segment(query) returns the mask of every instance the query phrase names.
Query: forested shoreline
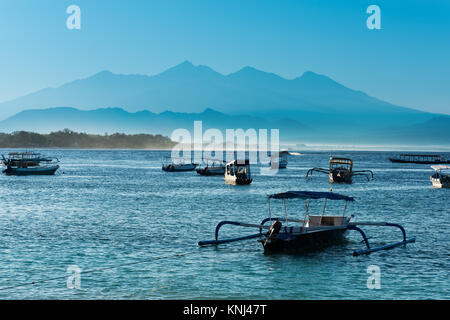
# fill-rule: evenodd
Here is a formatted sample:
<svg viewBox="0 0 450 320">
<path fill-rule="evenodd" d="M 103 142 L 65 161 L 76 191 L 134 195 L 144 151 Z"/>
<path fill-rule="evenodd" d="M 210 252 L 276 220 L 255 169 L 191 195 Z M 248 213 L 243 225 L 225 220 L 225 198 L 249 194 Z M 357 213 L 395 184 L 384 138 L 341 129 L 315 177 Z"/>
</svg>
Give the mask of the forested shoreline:
<svg viewBox="0 0 450 320">
<path fill-rule="evenodd" d="M 47 134 L 42 134 L 24 131 L 19 131 L 11 133 L 0 133 L 0 148 L 70 148 L 103 149 L 170 149 L 176 144 L 167 137 L 161 135 L 143 134 L 127 134 L 119 133 L 100 135 L 75 132 L 68 129 Z"/>
</svg>

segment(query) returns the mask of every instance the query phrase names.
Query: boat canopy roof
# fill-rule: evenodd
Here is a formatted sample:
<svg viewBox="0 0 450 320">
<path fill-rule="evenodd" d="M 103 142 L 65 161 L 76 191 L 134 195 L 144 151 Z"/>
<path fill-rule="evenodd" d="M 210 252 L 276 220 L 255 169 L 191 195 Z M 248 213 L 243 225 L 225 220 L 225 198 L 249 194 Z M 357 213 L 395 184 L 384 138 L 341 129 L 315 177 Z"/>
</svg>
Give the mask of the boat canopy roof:
<svg viewBox="0 0 450 320">
<path fill-rule="evenodd" d="M 236 159 L 238 160 L 233 160 L 226 164 L 228 165 L 243 166 L 250 165 L 250 160 L 248 159 Z"/>
<path fill-rule="evenodd" d="M 432 166 L 431 167 L 431 168 L 437 171 L 440 170 L 450 170 L 450 165 L 434 165 Z"/>
<path fill-rule="evenodd" d="M 353 164 L 353 160 L 349 158 L 337 157 L 335 157 L 331 156 L 329 161 L 330 163 L 343 164 Z"/>
<path fill-rule="evenodd" d="M 323 192 L 303 191 L 288 191 L 288 192 L 273 194 L 268 196 L 268 198 L 279 199 L 291 199 L 295 198 L 306 199 L 320 199 L 324 198 L 325 199 L 336 200 L 355 201 L 353 197 L 351 197 L 331 192 Z"/>
<path fill-rule="evenodd" d="M 31 154 L 36 155 L 34 154 L 39 154 L 41 153 L 37 153 L 32 151 L 24 151 L 22 152 L 10 152 L 7 154 L 12 155 L 18 155 L 27 154 Z"/>
</svg>

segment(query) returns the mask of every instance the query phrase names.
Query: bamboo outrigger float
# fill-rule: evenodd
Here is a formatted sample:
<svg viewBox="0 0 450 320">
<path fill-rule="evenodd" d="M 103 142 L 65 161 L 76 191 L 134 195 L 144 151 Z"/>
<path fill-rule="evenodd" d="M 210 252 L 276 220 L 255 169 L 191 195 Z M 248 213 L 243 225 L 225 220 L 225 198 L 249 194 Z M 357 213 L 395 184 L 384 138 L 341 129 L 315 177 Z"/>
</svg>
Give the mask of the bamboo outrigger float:
<svg viewBox="0 0 450 320">
<path fill-rule="evenodd" d="M 353 255 L 355 256 L 372 253 L 378 251 L 391 249 L 408 243 L 415 242 L 415 238 L 407 239 L 405 229 L 400 225 L 395 223 L 381 222 L 351 222 L 353 215 L 346 217 L 345 214 L 348 202 L 353 202 L 354 198 L 330 192 L 292 191 L 282 193 L 274 194 L 268 196 L 269 217 L 263 220 L 258 224 L 254 224 L 232 221 L 222 221 L 216 227 L 214 240 L 202 241 L 198 243 L 201 246 L 216 245 L 258 238 L 263 247 L 265 252 L 276 252 L 309 251 L 316 250 L 323 247 L 338 243 L 344 239 L 349 230 L 353 230 L 357 231 L 361 234 L 366 245 L 366 249 L 358 250 L 354 251 Z M 359 226 L 395 227 L 402 231 L 403 240 L 398 242 L 378 247 L 372 247 L 369 243 L 367 236 Z M 219 239 L 219 231 L 225 225 L 232 225 L 259 229 L 257 233 L 233 238 Z M 302 219 L 293 219 L 288 217 L 286 209 L 286 199 L 301 199 L 305 201 L 305 206 L 306 212 Z M 345 207 L 342 215 L 334 216 L 325 215 L 326 206 L 328 200 L 341 200 L 345 201 Z M 279 199 L 283 201 L 284 209 L 284 217 L 272 217 L 270 207 L 270 199 Z M 311 215 L 309 211 L 311 200 L 316 200 L 319 199 L 325 199 L 323 210 L 320 215 Z M 268 221 L 271 225 L 265 225 Z M 267 230 L 265 233 L 261 230 Z"/>
<path fill-rule="evenodd" d="M 330 165 L 329 169 L 321 168 L 313 168 L 308 171 L 306 177 L 308 179 L 312 176 L 313 172 L 316 172 L 328 174 L 330 183 L 346 183 L 351 184 L 354 176 L 365 176 L 368 182 L 373 179 L 373 172 L 370 170 L 363 170 L 353 171 L 353 160 L 348 158 L 330 157 L 329 163 Z"/>
</svg>

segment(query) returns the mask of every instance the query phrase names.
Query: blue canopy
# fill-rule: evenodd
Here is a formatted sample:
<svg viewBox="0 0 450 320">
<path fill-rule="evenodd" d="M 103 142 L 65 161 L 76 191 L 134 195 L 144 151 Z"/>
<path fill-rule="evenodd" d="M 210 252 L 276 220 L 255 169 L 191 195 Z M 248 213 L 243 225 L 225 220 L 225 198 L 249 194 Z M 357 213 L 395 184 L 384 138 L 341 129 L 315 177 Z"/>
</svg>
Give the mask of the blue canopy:
<svg viewBox="0 0 450 320">
<path fill-rule="evenodd" d="M 279 199 L 291 199 L 295 198 L 306 199 L 320 199 L 324 198 L 325 199 L 336 200 L 355 201 L 353 197 L 346 196 L 331 192 L 323 192 L 303 191 L 289 191 L 287 192 L 269 195 L 268 198 Z"/>
</svg>

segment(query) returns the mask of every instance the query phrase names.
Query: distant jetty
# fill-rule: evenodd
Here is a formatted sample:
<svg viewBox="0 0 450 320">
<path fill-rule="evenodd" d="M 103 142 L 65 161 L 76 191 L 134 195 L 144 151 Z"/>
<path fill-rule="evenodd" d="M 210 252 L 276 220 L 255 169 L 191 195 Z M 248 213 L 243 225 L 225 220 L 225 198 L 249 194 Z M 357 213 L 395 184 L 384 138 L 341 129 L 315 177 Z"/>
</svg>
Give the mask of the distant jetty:
<svg viewBox="0 0 450 320">
<path fill-rule="evenodd" d="M 4 133 L 0 133 L 0 148 L 69 148 L 92 149 L 170 149 L 177 144 L 167 137 L 161 135 L 141 134 L 134 134 L 130 135 L 121 133 L 99 135 L 75 132 L 68 129 L 47 134 L 42 134 L 24 131 L 17 131 L 10 134 Z"/>
</svg>

